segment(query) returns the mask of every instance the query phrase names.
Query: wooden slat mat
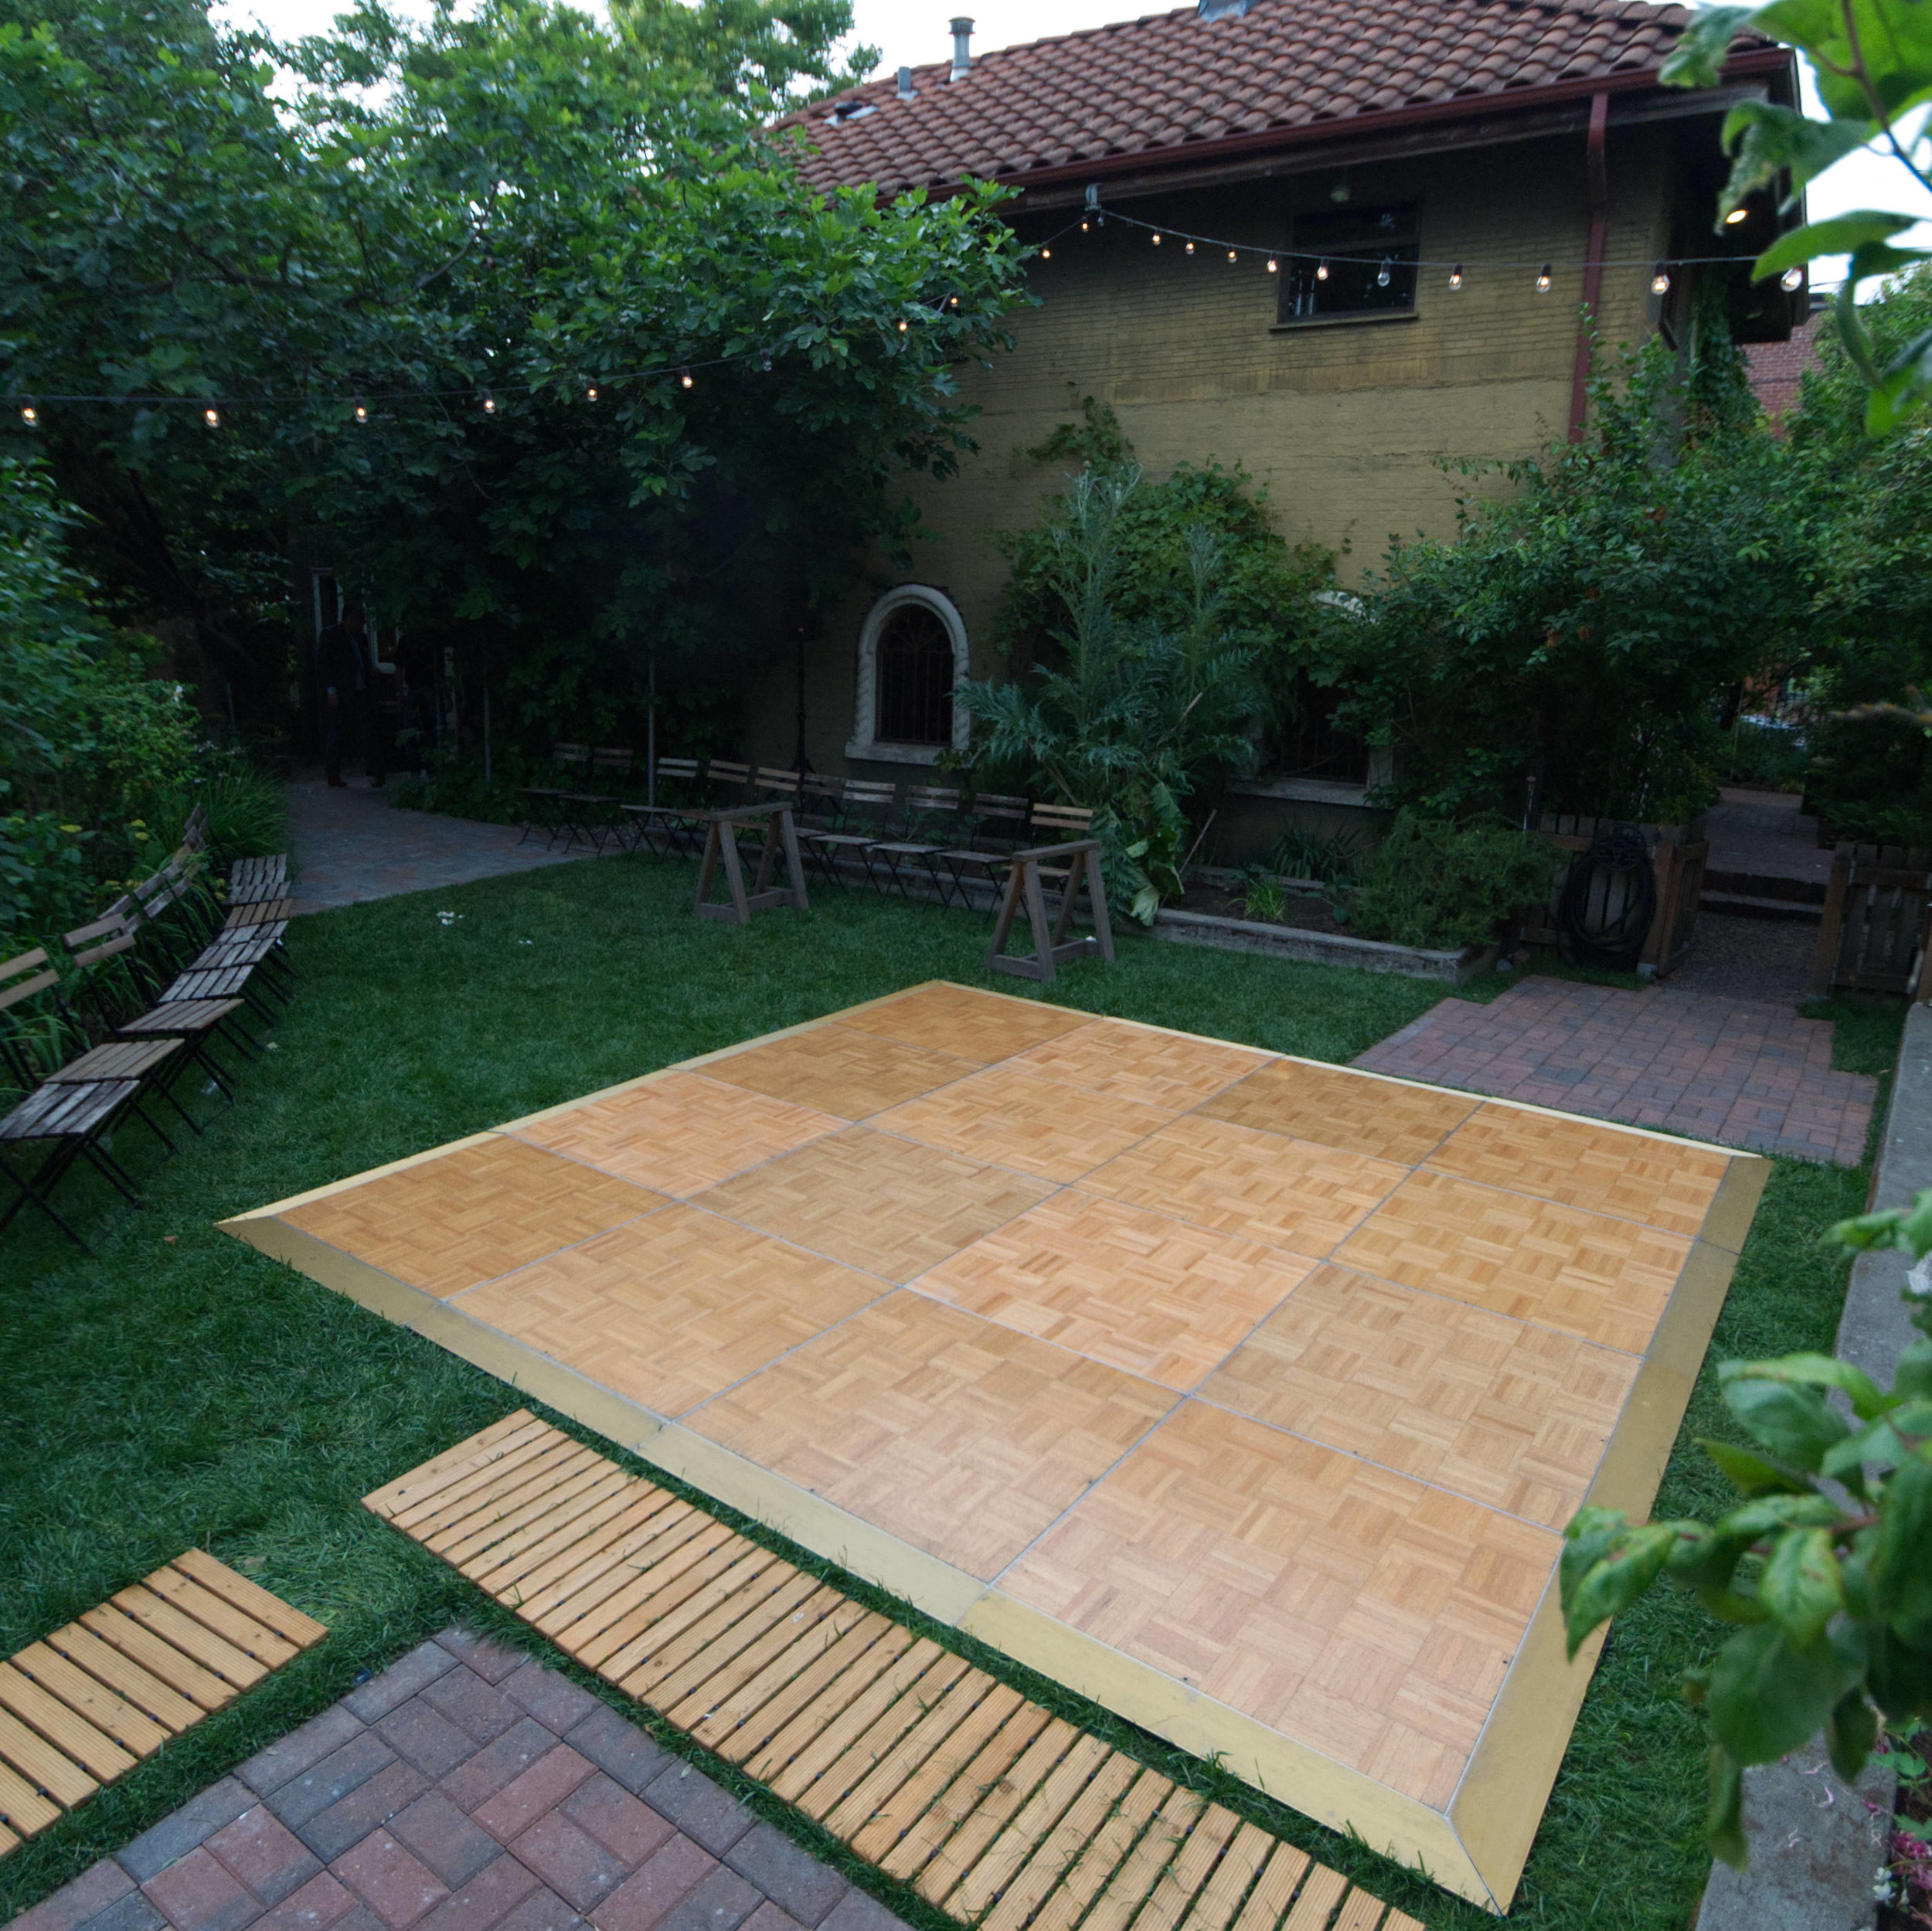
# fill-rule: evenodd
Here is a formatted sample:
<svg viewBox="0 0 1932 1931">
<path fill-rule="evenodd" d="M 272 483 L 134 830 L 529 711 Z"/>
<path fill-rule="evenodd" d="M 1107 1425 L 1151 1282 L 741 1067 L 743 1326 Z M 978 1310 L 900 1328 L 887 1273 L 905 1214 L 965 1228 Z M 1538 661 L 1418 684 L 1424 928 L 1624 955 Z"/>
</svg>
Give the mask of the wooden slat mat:
<svg viewBox="0 0 1932 1931">
<path fill-rule="evenodd" d="M 38 1832 L 183 1731 L 325 1636 L 326 1628 L 198 1549 L 189 1549 L 159 1570 L 0 1664 L 0 1855 Z"/>
<path fill-rule="evenodd" d="M 954 1918 L 997 1931 L 1423 1931 L 1421 1927 L 1291 1846 L 1079 1730 L 995 1679 L 733 1532 L 709 1515 L 520 1410 L 365 1498 L 365 1505 L 446 1560 L 570 1654 L 811 1817 L 862 1857 L 907 1883 Z"/>
</svg>

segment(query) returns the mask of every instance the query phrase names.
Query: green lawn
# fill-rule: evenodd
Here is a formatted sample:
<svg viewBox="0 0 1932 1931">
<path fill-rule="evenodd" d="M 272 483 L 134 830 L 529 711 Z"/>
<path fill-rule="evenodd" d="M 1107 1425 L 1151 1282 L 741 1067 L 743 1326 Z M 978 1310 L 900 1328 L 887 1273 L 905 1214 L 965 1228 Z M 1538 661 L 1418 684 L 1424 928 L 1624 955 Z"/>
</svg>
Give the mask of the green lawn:
<svg viewBox="0 0 1932 1931">
<path fill-rule="evenodd" d="M 0 1647 L 5 1655 L 196 1542 L 331 1624 L 331 1638 L 0 1865 L 0 1916 L 24 1906 L 164 1815 L 210 1780 L 459 1613 L 563 1662 L 428 1555 L 364 1514 L 359 1496 L 519 1404 L 512 1389 L 213 1230 L 218 1219 L 690 1056 L 937 977 L 985 984 L 983 917 L 828 894 L 805 918 L 775 911 L 743 930 L 690 918 L 688 869 L 610 859 L 310 916 L 290 933 L 302 983 L 263 1063 L 243 1069 L 240 1101 L 173 1161 L 153 1161 L 137 1126 L 117 1148 L 151 1181 L 151 1210 L 128 1214 L 80 1181 L 63 1195 L 94 1241 L 93 1260 L 17 1221 L 0 1253 Z M 1702 1722 L 1672 1698 L 1677 1672 L 1707 1651 L 1713 1629 L 1684 1600 L 1660 1596 L 1618 1625 L 1586 1706 L 1512 1919 L 1549 1931 L 1592 1926 L 1673 1931 L 1687 1923 L 1703 1874 Z M 1114 967 L 1076 967 L 1052 991 L 1059 1003 L 1342 1061 L 1426 1011 L 1443 989 L 1413 981 L 1130 940 Z M 1864 1204 L 1866 1175 L 1779 1164 L 1719 1327 L 1717 1351 L 1740 1355 L 1829 1345 L 1845 1271 L 1815 1246 L 1815 1230 Z M 1308 1846 L 1442 1931 L 1488 1921 L 1478 1912 L 966 1643 L 939 1638 Z M 1672 1513 L 1713 1505 L 1716 1491 L 1688 1439 L 1724 1426 L 1705 1376 L 1658 1505 Z M 1845 1013 L 1856 1070 L 1888 1066 L 1900 1008 L 1874 1005 Z M 753 1793 L 754 1804 L 848 1869 L 851 1861 L 808 1823 Z M 866 1884 L 916 1923 L 945 1922 L 883 1878 Z"/>
</svg>

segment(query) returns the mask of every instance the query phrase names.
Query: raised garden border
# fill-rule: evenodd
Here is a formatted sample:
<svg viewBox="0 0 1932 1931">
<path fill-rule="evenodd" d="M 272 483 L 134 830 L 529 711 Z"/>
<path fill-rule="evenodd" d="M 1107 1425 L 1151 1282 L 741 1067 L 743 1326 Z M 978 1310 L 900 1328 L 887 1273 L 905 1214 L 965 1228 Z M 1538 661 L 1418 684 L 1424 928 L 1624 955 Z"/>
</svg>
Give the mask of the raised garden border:
<svg viewBox="0 0 1932 1931">
<path fill-rule="evenodd" d="M 1492 967 L 1500 953 L 1496 944 L 1444 950 L 1416 947 L 1215 915 L 1163 909 L 1156 913 L 1153 936 L 1163 940 L 1426 979 L 1459 988 Z"/>
</svg>

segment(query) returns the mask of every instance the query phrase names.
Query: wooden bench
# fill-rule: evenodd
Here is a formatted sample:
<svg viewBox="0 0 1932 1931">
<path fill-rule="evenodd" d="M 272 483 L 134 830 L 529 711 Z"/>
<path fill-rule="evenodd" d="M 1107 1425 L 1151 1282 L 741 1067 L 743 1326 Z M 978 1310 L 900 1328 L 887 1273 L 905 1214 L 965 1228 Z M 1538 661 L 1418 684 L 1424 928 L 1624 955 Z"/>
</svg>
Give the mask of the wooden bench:
<svg viewBox="0 0 1932 1931">
<path fill-rule="evenodd" d="M 801 911 L 809 907 L 791 803 L 781 800 L 696 814 L 706 825 L 706 842 L 694 900 L 694 913 L 700 917 L 748 925 L 753 912 L 787 902 Z M 736 841 L 737 827 L 762 823 L 765 835 L 754 882 L 748 892 Z M 711 903 L 709 893 L 721 860 L 730 894 L 729 903 Z M 791 884 L 774 887 L 770 883 L 774 858 L 783 849 Z"/>
<path fill-rule="evenodd" d="M 1002 901 L 987 961 L 988 970 L 1051 984 L 1060 964 L 1093 955 L 1110 963 L 1114 957 L 1097 840 L 1082 840 L 1017 852 L 1011 855 Z M 1057 913 L 1049 927 L 1041 867 L 1063 862 L 1065 881 Z M 1005 956 L 1004 949 L 1023 902 L 1031 927 L 1035 950 L 1032 955 Z M 1087 889 L 1094 930 L 1083 937 L 1069 940 L 1066 936 L 1083 875 Z"/>
</svg>

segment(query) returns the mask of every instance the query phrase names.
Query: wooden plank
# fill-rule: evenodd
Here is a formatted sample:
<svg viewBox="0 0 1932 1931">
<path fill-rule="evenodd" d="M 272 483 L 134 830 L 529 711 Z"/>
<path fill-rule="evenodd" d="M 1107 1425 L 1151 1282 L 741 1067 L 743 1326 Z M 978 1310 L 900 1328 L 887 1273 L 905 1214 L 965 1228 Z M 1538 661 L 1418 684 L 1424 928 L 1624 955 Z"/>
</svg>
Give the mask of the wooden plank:
<svg viewBox="0 0 1932 1931">
<path fill-rule="evenodd" d="M 1145 1770 L 1087 1844 L 1056 1888 L 1050 1891 L 1031 1919 L 1036 1931 L 1072 1931 L 1151 1826 L 1155 1813 L 1174 1788 L 1169 1780 Z M 1001 1917 L 1008 1900 L 1003 1897 L 988 1923 Z M 1162 1860 L 1172 1851 L 1162 1845 Z"/>
<path fill-rule="evenodd" d="M 1179 1853 L 1150 1889 L 1145 1910 L 1134 1922 L 1133 1931 L 1171 1931 L 1193 1902 L 1240 1826 L 1240 1820 L 1219 1804 L 1207 1804 L 1196 1818 Z"/>
<path fill-rule="evenodd" d="M 582 1555 L 583 1544 L 614 1524 L 651 1506 L 650 1498 L 641 1497 L 631 1479 L 621 1476 L 604 1491 L 580 1499 L 581 1504 L 551 1518 L 469 1565 L 464 1572 L 480 1586 L 511 1603 L 527 1579 L 575 1549 Z"/>
<path fill-rule="evenodd" d="M 713 1522 L 661 1560 L 634 1564 L 631 1577 L 599 1602 L 594 1610 L 576 1618 L 578 1627 L 559 1642 L 588 1667 L 598 1668 L 678 1606 L 728 1576 L 733 1588 L 757 1572 L 743 1567 L 760 1553 L 723 1525 Z"/>
<path fill-rule="evenodd" d="M 622 1676 L 611 1673 L 628 1694 L 657 1704 L 659 1687 L 678 1682 L 677 1696 L 702 1681 L 807 1599 L 816 1582 L 781 1559 L 775 1559 L 708 1605 L 702 1593 L 672 1617 L 647 1640 L 647 1651 L 633 1668 Z M 692 1682 L 682 1681 L 683 1673 L 696 1662 L 703 1671 Z M 722 1652 L 704 1663 L 715 1647 Z"/>
<path fill-rule="evenodd" d="M 1347 1881 L 1338 1873 L 1318 1864 L 1310 1870 L 1281 1931 L 1323 1931 L 1347 1888 Z M 1265 1931 L 1258 1922 L 1255 1926 L 1242 1927 L 1242 1931 Z M 1273 1864 L 1262 1881 L 1264 1885 L 1273 1872 Z M 1279 1861 L 1287 1847 L 1282 1846 L 1275 1861 Z"/>
<path fill-rule="evenodd" d="M 1049 1842 L 1077 1809 L 1080 1816 L 1067 1834 L 1063 1855 L 1070 1858 L 1087 1839 L 1108 1807 L 1124 1791 L 1137 1767 L 1097 1739 L 1082 1735 L 950 1894 L 945 1907 L 954 1916 L 974 1920 L 1002 1892 L 1043 1843 Z"/>
<path fill-rule="evenodd" d="M 34 1835 L 58 1819 L 62 1814 L 60 1807 L 3 1763 L 0 1762 L 0 1823 L 21 1838 Z"/>
<path fill-rule="evenodd" d="M 1277 1842 L 1234 1922 L 1233 1931 L 1274 1931 L 1298 1885 L 1313 1884 L 1321 1875 L 1335 1878 L 1335 1886 L 1315 1923 L 1325 1926 L 1326 1913 L 1341 1897 L 1342 1881 L 1322 1867 L 1314 1866 L 1306 1854 L 1287 1844 Z"/>
<path fill-rule="evenodd" d="M 689 1534 L 678 1538 L 675 1546 L 661 1556 L 643 1551 L 638 1559 L 614 1561 L 552 1611 L 537 1616 L 526 1609 L 522 1613 L 567 1652 L 587 1663 L 586 1648 L 647 1603 L 653 1596 L 677 1586 L 687 1576 L 697 1576 L 695 1587 L 733 1559 L 737 1538 L 724 1525 L 699 1516 Z"/>
<path fill-rule="evenodd" d="M 565 1559 L 555 1575 L 523 1582 L 519 1613 L 540 1628 L 560 1618 L 565 1625 L 593 1612 L 599 1603 L 675 1549 L 716 1525 L 700 1511 L 676 1499 L 610 1538 L 594 1538 L 592 1546 Z"/>
<path fill-rule="evenodd" d="M 951 1685 L 873 1764 L 821 1820 L 834 1834 L 855 1848 L 855 1839 L 949 1739 L 970 1725 L 980 1707 L 998 1686 L 991 1677 L 970 1668 Z"/>
<path fill-rule="evenodd" d="M 3 1858 L 23 1841 L 3 1822 L 0 1822 L 0 1858 Z"/>
<path fill-rule="evenodd" d="M 1164 1889 L 1175 1899 L 1172 1915 L 1177 1917 L 1205 1874 L 1212 1857 L 1196 1859 L 1196 1881 L 1182 1890 L 1177 1867 L 1207 1806 L 1199 1793 L 1173 1787 L 1083 1921 L 1083 1931 L 1123 1931 L 1145 1905 L 1151 1909 L 1155 1892 Z"/>
<path fill-rule="evenodd" d="M 1386 1907 L 1379 1899 L 1359 1889 L 1350 1892 L 1329 1931 L 1377 1931 L 1383 1923 Z"/>
<path fill-rule="evenodd" d="M 120 1591 L 111 1600 L 113 1606 L 237 1689 L 250 1687 L 268 1673 L 268 1668 L 141 1584 Z"/>
<path fill-rule="evenodd" d="M 100 1783 L 111 1782 L 134 1766 L 138 1758 L 7 1661 L 0 1661 L 0 1708 L 27 1726 Z"/>
<path fill-rule="evenodd" d="M 362 1498 L 363 1506 L 387 1521 L 393 1521 L 399 1513 L 434 1494 L 449 1481 L 487 1464 L 513 1443 L 550 1430 L 528 1410 L 521 1409 Z"/>
<path fill-rule="evenodd" d="M 1840 844 L 1834 857 L 1815 959 L 1810 991 L 1812 997 L 1825 996 L 1832 990 L 1838 961 L 1852 862 L 1849 848 Z"/>
<path fill-rule="evenodd" d="M 912 1644 L 911 1634 L 875 1613 L 869 1613 L 859 1622 L 845 1629 L 801 1672 L 769 1695 L 758 1695 L 755 1705 L 750 1699 L 763 1686 L 755 1682 L 693 1729 L 693 1734 L 731 1762 L 758 1762 L 784 1730 L 807 1709 L 825 1721 Z"/>
<path fill-rule="evenodd" d="M 992 1908 L 979 1922 L 983 1931 L 1021 1931 L 1052 1890 L 1073 1865 L 1142 1773 L 1138 1763 L 1110 1751 L 1100 1770 L 1050 1831 L 1028 1846 L 1025 1862 L 991 1898 Z"/>
<path fill-rule="evenodd" d="M 540 1479 L 543 1470 L 563 1460 L 578 1446 L 573 1440 L 545 1425 L 539 1432 L 509 1446 L 479 1466 L 455 1476 L 436 1491 L 401 1508 L 392 1519 L 393 1525 L 421 1540 L 437 1525 L 471 1511 L 491 1496 L 502 1494 L 526 1481 Z"/>
<path fill-rule="evenodd" d="M 63 1808 L 72 1808 L 100 1787 L 97 1780 L 56 1747 L 5 1711 L 0 1711 L 0 1756 L 34 1790 L 43 1793 Z"/>
<path fill-rule="evenodd" d="M 903 1836 L 930 1814 L 938 1796 L 979 1753 L 986 1743 L 1029 1708 L 1025 1699 L 1010 1687 L 995 1683 L 964 1720 L 940 1737 L 921 1764 L 853 1827 L 846 1841 L 858 1855 L 881 1865 Z M 1024 1737 L 1011 1746 L 1015 1756 L 1023 1746 Z"/>
<path fill-rule="evenodd" d="M 148 1670 L 80 1623 L 68 1625 L 45 1639 L 46 1645 L 91 1679 L 141 1711 L 171 1733 L 179 1733 L 200 1719 L 203 1710 Z"/>
<path fill-rule="evenodd" d="M 1061 1719 L 1053 1718 L 1017 1760 L 1009 1773 L 985 1789 L 977 1800 L 964 1808 L 955 1831 L 935 1850 L 914 1881 L 914 1888 L 935 1905 L 951 1895 L 1015 1819 L 1025 1816 L 1039 1820 L 1038 1828 L 1046 1828 L 1080 1787 L 1099 1759 L 1087 1746 L 1093 1746 L 1103 1757 L 1106 1750 Z M 1068 1768 L 1069 1759 L 1079 1754 L 1090 1759 L 1086 1765 Z M 1058 1808 L 1046 1811 L 1057 1796 Z"/>
<path fill-rule="evenodd" d="M 1042 1739 L 1055 1720 L 1041 1706 L 1022 1700 L 1016 1712 L 951 1783 L 940 1790 L 903 1837 L 880 1859 L 882 1868 L 909 1882 L 918 1877 L 984 1807 L 993 1810 L 981 1825 L 986 1841 L 1004 1820 L 998 1807 L 1016 1808 L 1060 1755 L 1062 1746 L 1056 1740 L 1043 1748 Z M 1028 1764 L 1036 1766 L 1037 1774 L 1029 1776 Z"/>
<path fill-rule="evenodd" d="M 843 1599 L 840 1593 L 796 1570 L 762 1604 L 726 1629 L 716 1633 L 674 1668 L 665 1668 L 651 1687 L 648 1701 L 666 1715 L 696 1697 L 701 1705 L 728 1694 L 756 1671 L 774 1651 L 794 1649 L 808 1627 L 828 1616 Z"/>
<path fill-rule="evenodd" d="M 13 1667 L 138 1758 L 149 1755 L 166 1741 L 172 1732 L 143 1711 L 97 1681 L 44 1643 L 32 1643 L 11 1659 Z"/>
<path fill-rule="evenodd" d="M 171 1566 L 244 1614 L 278 1634 L 299 1650 L 311 1647 L 327 1637 L 328 1628 L 199 1549 L 192 1548 L 175 1559 Z"/>
<path fill-rule="evenodd" d="M 561 1438 L 545 1446 L 508 1474 L 478 1481 L 467 1492 L 452 1499 L 440 1498 L 426 1507 L 425 1519 L 414 1528 L 418 1539 L 437 1553 L 495 1525 L 519 1511 L 537 1504 L 600 1458 L 570 1438 Z"/>
<path fill-rule="evenodd" d="M 465 1573 L 510 1560 L 532 1542 L 541 1540 L 553 1524 L 561 1525 L 628 1484 L 622 1472 L 586 1451 L 583 1459 L 554 1484 L 493 1501 L 491 1508 L 440 1529 L 424 1545 Z"/>
<path fill-rule="evenodd" d="M 550 1542 L 535 1544 L 512 1565 L 497 1572 L 495 1587 L 519 1608 L 531 1603 L 556 1583 L 608 1552 L 672 1508 L 685 1508 L 665 1492 L 638 1484 L 624 1490 L 585 1515 L 562 1525 Z M 631 1548 L 641 1548 L 650 1536 L 643 1535 Z M 617 1552 L 610 1559 L 621 1559 L 624 1552 Z"/>
<path fill-rule="evenodd" d="M 238 1693 L 236 1688 L 141 1622 L 109 1605 L 81 1617 L 81 1625 L 196 1705 L 201 1715 L 223 1707 Z"/>
<path fill-rule="evenodd" d="M 1392 1911 L 1382 1927 L 1382 1931 L 1427 1931 L 1422 1922 L 1399 1911 Z"/>
<path fill-rule="evenodd" d="M 679 1694 L 668 1684 L 660 1692 L 659 1708 L 668 1719 L 680 1729 L 694 1732 L 762 1679 L 769 1679 L 772 1690 L 782 1687 L 817 1657 L 824 1643 L 833 1640 L 862 1613 L 834 1586 L 822 1584 L 791 1613 L 791 1617 L 736 1653 L 727 1667 Z M 843 1623 L 837 1620 L 840 1610 L 848 1608 L 852 1612 Z"/>
<path fill-rule="evenodd" d="M 876 1668 L 866 1658 L 832 1692 L 828 1700 L 836 1708 L 808 1705 L 747 1763 L 750 1772 L 781 1793 L 794 1797 L 827 1768 L 855 1740 L 864 1734 L 930 1669 L 939 1664 L 944 1653 L 928 1639 L 920 1638 L 878 1657 Z"/>
<path fill-rule="evenodd" d="M 146 1579 L 144 1586 L 203 1628 L 269 1670 L 280 1666 L 299 1653 L 297 1647 L 169 1565 Z"/>
<path fill-rule="evenodd" d="M 1251 1823 L 1243 1823 L 1184 1919 L 1181 1931 L 1225 1931 L 1233 1922 L 1277 1841 Z"/>
<path fill-rule="evenodd" d="M 651 1654 L 657 1642 L 671 1640 L 679 1632 L 744 1588 L 780 1560 L 772 1554 L 732 1534 L 726 1542 L 673 1580 L 665 1581 L 617 1622 L 574 1649 L 579 1660 L 616 1683 L 633 1671 Z"/>
<path fill-rule="evenodd" d="M 822 1820 L 955 1683 L 972 1673 L 964 1661 L 921 1640 L 853 1702 L 824 1733 L 800 1752 L 770 1780 L 774 1789 L 814 1817 Z"/>
</svg>

